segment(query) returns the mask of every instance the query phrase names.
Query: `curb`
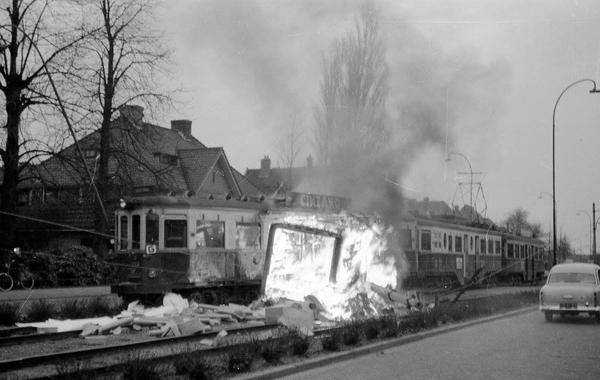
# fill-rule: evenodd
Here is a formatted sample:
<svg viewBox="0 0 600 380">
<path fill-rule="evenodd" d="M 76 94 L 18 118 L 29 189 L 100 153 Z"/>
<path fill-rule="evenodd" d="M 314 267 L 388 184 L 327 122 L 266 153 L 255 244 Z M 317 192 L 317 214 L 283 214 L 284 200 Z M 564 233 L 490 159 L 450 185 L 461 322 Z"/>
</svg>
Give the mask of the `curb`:
<svg viewBox="0 0 600 380">
<path fill-rule="evenodd" d="M 257 372 L 257 373 L 233 377 L 234 380 L 268 380 L 277 379 L 282 377 L 344 361 L 351 360 L 357 357 L 368 355 L 373 353 L 418 341 L 446 333 L 463 329 L 468 327 L 522 314 L 530 312 L 538 309 L 537 305 L 514 311 L 447 326 L 439 327 L 432 330 L 422 332 L 388 340 L 384 342 L 373 344 L 367 346 L 355 348 L 345 352 L 323 355 L 322 357 L 306 360 L 300 363 L 288 364 Z"/>
</svg>

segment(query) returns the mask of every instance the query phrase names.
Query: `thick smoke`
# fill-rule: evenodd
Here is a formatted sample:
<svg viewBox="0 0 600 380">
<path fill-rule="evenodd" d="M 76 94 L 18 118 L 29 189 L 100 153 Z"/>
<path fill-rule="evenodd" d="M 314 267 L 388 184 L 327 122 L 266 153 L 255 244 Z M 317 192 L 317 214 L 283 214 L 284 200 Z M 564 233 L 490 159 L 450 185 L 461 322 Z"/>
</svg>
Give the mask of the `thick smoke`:
<svg viewBox="0 0 600 380">
<path fill-rule="evenodd" d="M 504 61 L 486 62 L 467 46 L 459 46 L 447 36 L 443 42 L 425 35 L 423 24 L 406 22 L 411 16 L 401 11 L 396 1 L 375 1 L 383 16 L 383 30 L 387 38 L 387 60 L 390 70 L 388 105 L 388 124 L 390 132 L 388 144 L 373 161 L 354 156 L 350 162 L 335 168 L 334 177 L 343 179 L 336 184 L 327 178 L 319 180 L 320 188 L 314 188 L 315 183 L 303 184 L 300 190 L 351 195 L 356 206 L 366 210 L 373 208 L 393 219 L 398 216 L 404 178 L 424 152 L 436 151 L 445 156 L 449 150 L 462 151 L 482 166 L 496 135 L 496 122 L 503 112 L 511 70 Z M 203 0 L 194 5 L 185 16 L 195 20 L 195 28 L 182 35 L 190 48 L 197 52 L 211 69 L 210 75 L 217 75 L 226 88 L 246 104 L 248 126 L 262 133 L 256 137 L 276 146 L 291 115 L 297 115 L 305 129 L 304 136 L 310 140 L 315 122 L 313 111 L 320 100 L 319 85 L 323 72 L 322 59 L 330 56 L 333 39 L 343 37 L 352 27 L 364 1 L 283 1 L 279 2 Z M 429 178 L 433 182 L 420 184 L 421 188 L 440 186 L 437 178 Z M 311 151 L 310 142 L 301 147 L 305 156 Z M 272 154 L 276 152 L 262 152 L 260 156 Z M 424 166 L 420 171 L 425 173 L 430 169 Z M 255 165 L 248 161 L 247 168 Z"/>
</svg>

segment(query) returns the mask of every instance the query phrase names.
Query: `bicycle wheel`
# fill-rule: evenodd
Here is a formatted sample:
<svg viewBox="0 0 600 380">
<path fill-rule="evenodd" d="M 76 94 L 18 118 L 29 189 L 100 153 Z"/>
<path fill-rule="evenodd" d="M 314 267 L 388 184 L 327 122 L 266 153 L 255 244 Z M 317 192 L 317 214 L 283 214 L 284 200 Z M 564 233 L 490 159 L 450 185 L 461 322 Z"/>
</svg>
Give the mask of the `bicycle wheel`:
<svg viewBox="0 0 600 380">
<path fill-rule="evenodd" d="M 11 276 L 7 273 L 0 273 L 0 290 L 3 291 L 9 291 L 13 286 L 13 280 Z"/>
<path fill-rule="evenodd" d="M 34 277 L 32 273 L 30 272 L 28 268 L 23 268 L 19 273 L 19 281 L 21 285 L 23 288 L 28 290 L 33 288 L 34 282 Z"/>
</svg>

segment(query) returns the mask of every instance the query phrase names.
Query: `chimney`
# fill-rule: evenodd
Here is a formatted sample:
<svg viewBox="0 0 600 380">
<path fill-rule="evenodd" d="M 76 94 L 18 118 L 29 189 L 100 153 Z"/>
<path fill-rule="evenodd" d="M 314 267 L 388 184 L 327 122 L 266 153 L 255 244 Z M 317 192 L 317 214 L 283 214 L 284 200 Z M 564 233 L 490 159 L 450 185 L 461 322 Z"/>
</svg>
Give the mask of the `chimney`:
<svg viewBox="0 0 600 380">
<path fill-rule="evenodd" d="M 307 166 L 308 168 L 312 168 L 313 166 L 313 159 L 311 155 L 309 153 L 309 156 L 307 158 Z"/>
<path fill-rule="evenodd" d="M 261 161 L 261 169 L 259 177 L 263 178 L 267 178 L 270 176 L 271 162 L 270 158 L 266 155 Z"/>
<path fill-rule="evenodd" d="M 141 128 L 143 117 L 144 109 L 142 106 L 134 105 L 122 105 L 119 109 L 120 114 L 130 123 L 137 128 Z"/>
<path fill-rule="evenodd" d="M 172 120 L 171 123 L 171 129 L 182 134 L 184 138 L 188 139 L 192 137 L 191 133 L 191 129 L 192 121 L 190 120 Z"/>
</svg>

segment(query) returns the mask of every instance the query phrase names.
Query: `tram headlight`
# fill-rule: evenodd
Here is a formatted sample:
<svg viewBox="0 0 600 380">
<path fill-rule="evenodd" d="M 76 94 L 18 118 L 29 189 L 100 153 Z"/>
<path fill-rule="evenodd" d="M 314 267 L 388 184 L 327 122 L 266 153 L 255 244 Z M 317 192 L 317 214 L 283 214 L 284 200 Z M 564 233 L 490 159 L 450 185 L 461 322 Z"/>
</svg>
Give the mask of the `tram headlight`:
<svg viewBox="0 0 600 380">
<path fill-rule="evenodd" d="M 127 207 L 127 203 L 124 198 L 120 198 L 119 201 L 119 205 L 121 209 L 125 209 Z"/>
<path fill-rule="evenodd" d="M 148 273 L 148 277 L 151 278 L 156 278 L 158 276 L 158 272 L 157 270 L 153 268 L 154 269 L 149 269 Z"/>
</svg>

